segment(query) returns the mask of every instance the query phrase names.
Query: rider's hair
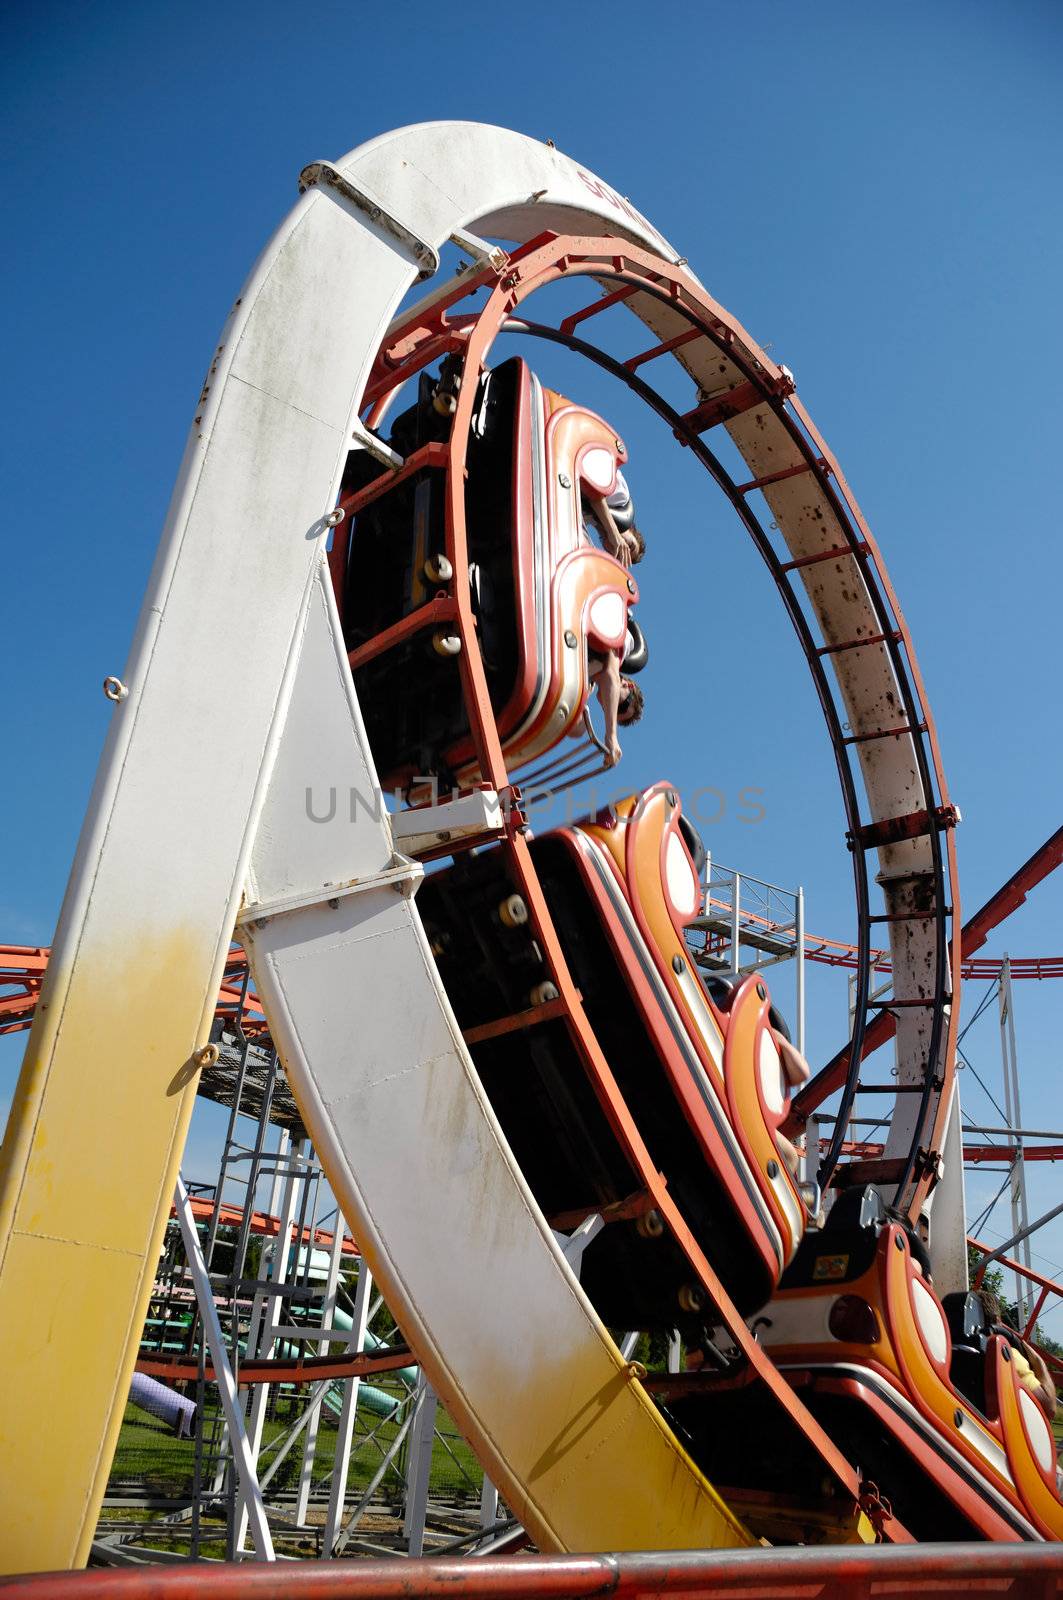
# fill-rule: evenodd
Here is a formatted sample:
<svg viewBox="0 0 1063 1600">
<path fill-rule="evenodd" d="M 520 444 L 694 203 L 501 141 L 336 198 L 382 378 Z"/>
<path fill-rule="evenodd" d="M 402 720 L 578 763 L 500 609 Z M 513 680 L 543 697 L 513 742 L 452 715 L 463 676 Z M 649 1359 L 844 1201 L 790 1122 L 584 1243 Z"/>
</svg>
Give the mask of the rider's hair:
<svg viewBox="0 0 1063 1600">
<path fill-rule="evenodd" d="M 634 538 L 635 547 L 632 553 L 632 564 L 638 564 L 644 557 L 646 548 L 645 539 L 641 532 L 636 526 L 632 525 L 628 532 L 628 536 Z"/>
<path fill-rule="evenodd" d="M 977 1292 L 982 1303 L 988 1322 L 992 1325 L 1003 1321 L 1003 1313 L 999 1298 L 995 1292 L 983 1284 Z"/>
<path fill-rule="evenodd" d="M 644 695 L 639 686 L 630 679 L 625 678 L 621 680 L 625 691 L 619 705 L 617 716 L 618 725 L 629 726 L 641 720 L 644 707 Z"/>
</svg>

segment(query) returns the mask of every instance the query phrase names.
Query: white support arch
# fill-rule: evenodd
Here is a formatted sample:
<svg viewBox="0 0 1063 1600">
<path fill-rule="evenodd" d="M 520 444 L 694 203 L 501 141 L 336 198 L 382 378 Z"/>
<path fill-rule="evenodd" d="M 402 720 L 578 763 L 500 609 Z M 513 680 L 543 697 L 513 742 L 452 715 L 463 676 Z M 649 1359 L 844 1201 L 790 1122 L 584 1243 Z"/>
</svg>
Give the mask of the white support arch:
<svg viewBox="0 0 1063 1600">
<path fill-rule="evenodd" d="M 397 853 L 382 805 L 314 821 L 306 791 L 379 796 L 324 562 L 328 523 L 373 357 L 401 299 L 455 235 L 476 255 L 482 240 L 525 241 L 547 231 L 624 238 L 673 266 L 678 256 L 620 195 L 558 151 L 516 134 L 467 122 L 405 128 L 303 174 L 309 185 L 258 261 L 224 328 L 205 382 L 86 821 L 16 1097 L 0 1169 L 0 1370 L 15 1376 L 0 1471 L 0 1502 L 28 1508 L 0 1537 L 6 1571 L 62 1566 L 85 1560 L 110 1465 L 223 964 L 237 925 L 294 1092 L 343 1211 L 430 1381 L 532 1538 L 544 1549 L 676 1548 L 749 1543 L 747 1535 L 683 1451 L 596 1316 L 520 1176 L 476 1078 L 415 913 L 416 870 Z M 873 819 L 893 819 L 933 805 L 910 758 L 911 734 L 876 743 L 898 687 L 887 650 L 831 657 L 860 754 Z M 819 560 L 834 511 L 775 409 L 759 405 L 728 424 L 797 560 Z M 868 590 L 821 564 L 804 568 L 808 598 L 832 650 L 876 623 Z M 879 867 L 900 884 L 886 899 L 901 917 L 929 860 L 926 838 L 882 843 Z M 923 979 L 930 935 L 915 919 L 891 927 L 897 994 Z M 743 371 L 691 342 L 679 356 L 705 395 L 734 387 Z M 63 1326 L 70 1299 L 80 1304 L 88 1354 L 76 1371 L 39 1329 Z M 914 996 L 900 1026 L 902 1079 L 925 1050 L 929 1024 Z M 673 308 L 642 292 L 627 304 L 663 341 L 686 327 Z M 66 1431 L 41 1439 L 36 1396 L 45 1387 Z M 249 626 L 232 630 L 232 593 L 239 592 Z M 33 1329 L 4 1307 L 35 1304 Z M 454 1260 L 461 1260 L 467 1292 L 454 1291 Z"/>
</svg>

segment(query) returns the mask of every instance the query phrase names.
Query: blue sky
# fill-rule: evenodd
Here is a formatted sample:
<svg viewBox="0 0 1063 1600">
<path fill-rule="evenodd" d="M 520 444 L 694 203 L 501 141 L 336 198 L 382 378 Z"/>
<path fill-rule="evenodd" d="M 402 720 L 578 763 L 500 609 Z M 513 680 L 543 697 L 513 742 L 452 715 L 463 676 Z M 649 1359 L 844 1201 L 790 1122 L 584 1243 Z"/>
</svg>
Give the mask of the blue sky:
<svg viewBox="0 0 1063 1600">
<path fill-rule="evenodd" d="M 0 311 L 8 378 L 3 473 L 9 551 L 3 596 L 7 745 L 0 941 L 49 942 L 108 718 L 99 682 L 124 661 L 204 368 L 226 310 L 259 248 L 295 197 L 299 168 L 403 123 L 451 116 L 505 124 L 556 143 L 629 196 L 682 251 L 717 297 L 797 375 L 800 395 L 836 453 L 877 535 L 912 631 L 939 729 L 951 788 L 966 817 L 959 838 L 964 905 L 970 912 L 1058 825 L 1061 763 L 1057 702 L 1059 515 L 1051 466 L 1061 432 L 1061 10 L 1053 3 L 796 4 L 556 5 L 491 12 L 397 0 L 390 7 L 224 3 L 201 9 L 113 0 L 100 7 L 43 2 L 7 12 L 1 62 L 9 288 Z M 652 549 L 640 575 L 652 647 L 646 722 L 627 742 L 624 778 L 716 786 L 728 804 L 705 838 L 718 859 L 808 891 L 808 926 L 839 939 L 853 936 L 852 899 L 840 804 L 823 727 L 789 625 L 736 521 L 625 395 L 560 364 L 546 371 L 617 420 L 631 446 L 633 486 Z M 1017 998 L 1026 1123 L 1056 1127 L 1063 987 L 1025 984 Z M 1060 950 L 1063 878 L 1042 888 L 990 948 L 1042 955 Z M 844 1034 L 845 982 L 818 974 L 810 983 L 809 1053 L 829 1056 Z M 968 1039 L 980 1073 L 999 1083 L 996 1029 L 982 1021 Z M 1054 1204 L 1059 1180 L 1050 1166 L 1031 1177 L 1032 1210 Z M 21 1042 L 1 1041 L 0 1111 L 11 1090 Z M 763 822 L 742 823 L 736 797 L 746 785 L 762 789 Z M 205 1177 L 213 1123 L 197 1123 L 189 1164 Z M 978 1121 L 997 1120 L 976 1086 L 966 1098 Z M 1047 1259 L 1063 1262 L 1063 1229 L 1046 1240 Z"/>
</svg>

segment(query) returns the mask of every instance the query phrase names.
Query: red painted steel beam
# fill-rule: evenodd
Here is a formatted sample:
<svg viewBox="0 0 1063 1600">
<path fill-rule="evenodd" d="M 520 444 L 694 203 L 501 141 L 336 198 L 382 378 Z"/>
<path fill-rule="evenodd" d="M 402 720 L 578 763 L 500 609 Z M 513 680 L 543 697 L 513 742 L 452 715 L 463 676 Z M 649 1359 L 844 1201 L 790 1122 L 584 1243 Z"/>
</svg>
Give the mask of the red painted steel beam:
<svg viewBox="0 0 1063 1600">
<path fill-rule="evenodd" d="M 234 1377 L 239 1387 L 285 1382 L 298 1385 L 325 1380 L 334 1381 L 390 1373 L 417 1363 L 415 1358 L 408 1349 L 355 1354 L 312 1356 L 241 1361 Z M 197 1380 L 199 1373 L 198 1359 L 149 1355 L 138 1357 L 136 1371 L 170 1382 Z M 216 1381 L 212 1363 L 208 1359 L 204 1374 L 208 1381 Z M 305 1337 L 310 1343 L 322 1329 L 308 1328 Z"/>
<path fill-rule="evenodd" d="M 908 1600 L 932 1590 L 937 1600 L 962 1600 L 979 1593 L 1025 1600 L 1047 1600 L 1063 1593 L 1063 1567 L 1058 1546 L 1051 1544 L 953 1544 L 801 1548 L 447 1559 L 405 1559 L 192 1565 L 29 1575 L 0 1581 L 5 1600 L 180 1600 L 202 1600 L 205 1594 L 227 1600 L 443 1600 L 650 1600 L 659 1596 L 682 1596 L 684 1600 L 723 1600 L 740 1595 L 749 1600 L 869 1600 Z"/>
<path fill-rule="evenodd" d="M 837 968 L 855 970 L 859 959 L 857 945 L 806 932 L 804 942 L 804 953 L 807 960 Z M 1012 980 L 1063 978 L 1063 954 L 1030 957 L 1012 956 L 1010 962 Z M 1002 964 L 1001 958 L 966 956 L 961 963 L 961 976 L 966 980 L 990 980 L 999 976 Z M 789 934 L 791 929 L 770 918 L 743 911 L 743 927 L 750 926 L 781 937 Z M 873 946 L 870 952 L 871 966 L 883 976 L 892 970 L 889 950 Z M 729 942 L 729 935 L 711 934 L 705 939 L 708 951 L 722 951 Z M 706 906 L 706 913 L 716 910 L 722 916 L 730 916 L 730 903 L 711 897 Z M 855 736 L 853 742 L 883 735 Z M 886 730 L 891 734 L 902 730 Z"/>
<path fill-rule="evenodd" d="M 1053 872 L 1063 862 L 1063 828 L 1060 828 L 1029 858 L 962 928 L 961 949 L 964 958 L 984 946 L 990 933 L 1024 902 L 1029 892 Z M 845 1083 L 849 1062 L 849 1053 L 847 1045 L 816 1075 L 794 1099 L 787 1131 L 802 1127 L 809 1114 Z M 889 1012 L 881 1012 L 866 1027 L 862 1054 L 865 1058 L 895 1035 L 896 1021 Z"/>
<path fill-rule="evenodd" d="M 244 1208 L 233 1204 L 224 1203 L 217 1209 L 214 1200 L 194 1196 L 190 1203 L 195 1221 L 208 1223 L 219 1209 L 219 1225 L 223 1227 L 240 1227 L 244 1216 Z M 280 1232 L 280 1218 L 258 1210 L 251 1213 L 250 1231 L 254 1234 L 266 1237 L 277 1237 Z M 298 1239 L 300 1245 L 311 1244 L 312 1248 L 331 1249 L 334 1237 L 333 1231 L 320 1228 L 311 1229 L 304 1227 Z M 360 1253 L 352 1239 L 344 1237 L 341 1254 L 358 1257 Z M 176 1216 L 176 1208 L 171 1208 L 171 1218 Z"/>
<path fill-rule="evenodd" d="M 970 1145 L 964 1144 L 964 1160 L 975 1164 L 1001 1159 L 1006 1163 L 1010 1164 L 1019 1152 L 1017 1147 L 1008 1145 Z M 1024 1145 L 1020 1151 L 1025 1162 L 1054 1162 L 1063 1159 L 1063 1145 Z"/>
<path fill-rule="evenodd" d="M 1005 920 L 1026 900 L 1028 893 L 1063 863 L 1063 826 L 1044 843 L 965 925 L 963 931 L 963 954 L 970 955 L 984 946 L 990 933 Z"/>
<path fill-rule="evenodd" d="M 1013 1162 L 1018 1152 L 1014 1145 L 1000 1144 L 964 1144 L 963 1151 L 964 1163 L 976 1165 L 987 1162 L 1000 1161 L 1007 1165 Z M 846 1141 L 841 1152 L 846 1158 L 860 1161 L 881 1158 L 885 1146 L 876 1142 Z M 1063 1145 L 1024 1145 L 1022 1149 L 1023 1160 L 1033 1162 L 1048 1162 L 1063 1161 Z M 821 1141 L 822 1148 L 826 1148 L 826 1141 Z"/>
</svg>

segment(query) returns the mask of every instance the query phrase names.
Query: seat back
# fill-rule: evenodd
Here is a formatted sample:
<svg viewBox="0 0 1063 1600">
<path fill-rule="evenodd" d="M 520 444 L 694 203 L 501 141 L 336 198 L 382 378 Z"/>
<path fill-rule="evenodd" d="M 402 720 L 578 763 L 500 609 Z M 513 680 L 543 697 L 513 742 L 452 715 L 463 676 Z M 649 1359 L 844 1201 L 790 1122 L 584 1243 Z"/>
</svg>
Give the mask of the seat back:
<svg viewBox="0 0 1063 1600">
<path fill-rule="evenodd" d="M 882 1202 L 876 1190 L 869 1187 L 842 1191 L 835 1200 L 820 1230 L 806 1236 L 780 1284 L 780 1290 L 822 1286 L 826 1284 L 852 1282 L 865 1274 L 873 1262 L 877 1246 L 878 1226 L 883 1216 Z"/>
<path fill-rule="evenodd" d="M 979 1295 L 968 1291 L 954 1291 L 941 1298 L 954 1348 L 964 1346 L 984 1352 L 989 1329 L 985 1308 Z"/>
</svg>

